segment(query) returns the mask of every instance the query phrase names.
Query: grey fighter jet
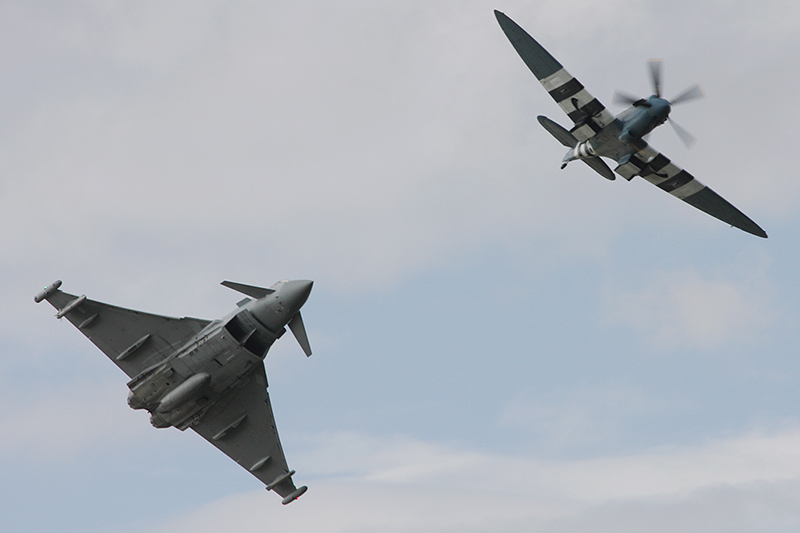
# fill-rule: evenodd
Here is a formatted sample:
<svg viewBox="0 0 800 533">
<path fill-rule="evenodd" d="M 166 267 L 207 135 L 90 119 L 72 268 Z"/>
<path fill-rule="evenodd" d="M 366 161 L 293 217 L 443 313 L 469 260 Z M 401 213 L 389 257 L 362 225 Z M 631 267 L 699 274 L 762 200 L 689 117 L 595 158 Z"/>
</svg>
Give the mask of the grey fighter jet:
<svg viewBox="0 0 800 533">
<path fill-rule="evenodd" d="M 268 394 L 264 360 L 270 347 L 289 328 L 308 357 L 312 354 L 300 311 L 310 293 L 313 281 L 280 281 L 268 289 L 226 281 L 221 284 L 249 296 L 237 303 L 237 309 L 220 319 L 211 321 L 193 318 L 172 318 L 122 308 L 62 292 L 57 280 L 34 297 L 36 303 L 46 300 L 57 309 L 56 318 L 66 318 L 130 377 L 128 403 L 132 409 L 146 409 L 151 415 L 151 424 L 158 428 L 175 427 L 181 430 L 191 428 L 281 496 L 285 505 L 294 501 L 306 491 L 308 487 L 295 488 L 279 439 Z"/>
<path fill-rule="evenodd" d="M 504 32 L 527 66 L 574 124 L 569 130 L 544 116 L 537 117 L 540 124 L 569 150 L 562 161 L 562 170 L 570 161 L 581 160 L 608 180 L 615 180 L 614 173 L 601 158 L 605 157 L 618 162 L 614 172 L 629 180 L 638 175 L 676 197 L 714 217 L 753 235 L 766 238 L 767 234 L 757 224 L 720 196 L 650 146 L 644 139 L 652 130 L 668 120 L 685 144 L 690 145 L 694 142 L 692 136 L 669 119 L 671 106 L 703 96 L 703 90 L 696 84 L 669 101 L 661 96 L 661 62 L 650 61 L 650 71 L 654 94 L 647 98 L 635 98 L 618 92 L 614 101 L 631 105 L 616 118 L 572 76 L 564 69 L 562 65 L 524 30 L 502 12 L 495 11 L 496 18 Z"/>
</svg>

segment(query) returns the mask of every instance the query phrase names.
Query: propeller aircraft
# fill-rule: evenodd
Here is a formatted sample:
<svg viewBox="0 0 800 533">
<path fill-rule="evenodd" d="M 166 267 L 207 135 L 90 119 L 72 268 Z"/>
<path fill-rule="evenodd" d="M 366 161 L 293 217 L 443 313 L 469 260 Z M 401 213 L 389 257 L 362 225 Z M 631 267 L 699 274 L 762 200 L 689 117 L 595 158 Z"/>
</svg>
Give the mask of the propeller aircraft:
<svg viewBox="0 0 800 533">
<path fill-rule="evenodd" d="M 649 61 L 653 95 L 647 98 L 639 98 L 617 91 L 612 101 L 631 106 L 615 117 L 572 76 L 565 70 L 561 64 L 523 29 L 503 13 L 495 10 L 496 17 L 502 29 L 524 62 L 573 123 L 573 127 L 568 130 L 545 116 L 537 116 L 538 122 L 568 150 L 562 161 L 562 170 L 572 161 L 582 161 L 605 178 L 615 180 L 614 171 L 629 181 L 638 176 L 711 216 L 756 236 L 767 238 L 766 232 L 738 209 L 646 143 L 646 137 L 652 130 L 668 121 L 688 148 L 694 143 L 694 138 L 669 117 L 672 107 L 704 96 L 702 88 L 695 84 L 671 100 L 661 97 L 661 61 Z M 618 162 L 613 172 L 602 158 L 607 158 Z"/>
</svg>

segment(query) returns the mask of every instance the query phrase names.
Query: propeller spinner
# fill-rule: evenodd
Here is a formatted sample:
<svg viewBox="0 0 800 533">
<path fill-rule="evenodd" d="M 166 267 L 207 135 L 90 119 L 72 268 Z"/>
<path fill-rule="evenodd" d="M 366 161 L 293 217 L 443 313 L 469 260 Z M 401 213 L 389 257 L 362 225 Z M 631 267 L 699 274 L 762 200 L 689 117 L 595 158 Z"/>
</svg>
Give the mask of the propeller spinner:
<svg viewBox="0 0 800 533">
<path fill-rule="evenodd" d="M 653 95 L 647 99 L 636 97 L 624 92 L 617 90 L 614 94 L 612 101 L 616 104 L 629 105 L 636 107 L 651 107 L 655 99 L 665 102 L 669 107 L 703 97 L 705 96 L 705 92 L 699 84 L 694 84 L 682 92 L 674 98 L 670 100 L 666 100 L 661 97 L 662 83 L 662 62 L 659 58 L 648 61 L 650 79 Z M 695 137 L 676 123 L 667 115 L 667 120 L 681 140 L 688 148 L 692 147 L 696 141 Z"/>
</svg>

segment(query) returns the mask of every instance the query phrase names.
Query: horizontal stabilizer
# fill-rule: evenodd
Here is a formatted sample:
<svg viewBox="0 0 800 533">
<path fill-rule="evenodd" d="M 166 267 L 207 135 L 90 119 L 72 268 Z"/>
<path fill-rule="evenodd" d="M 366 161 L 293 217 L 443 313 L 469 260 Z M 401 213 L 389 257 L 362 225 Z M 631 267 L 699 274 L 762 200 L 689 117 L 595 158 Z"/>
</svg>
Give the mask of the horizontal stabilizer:
<svg viewBox="0 0 800 533">
<path fill-rule="evenodd" d="M 603 160 L 599 157 L 591 157 L 593 158 L 580 159 L 585 163 L 605 178 L 609 180 L 615 180 L 615 176 L 613 172 Z"/>
<path fill-rule="evenodd" d="M 541 115 L 536 118 L 541 125 L 565 147 L 572 148 L 578 144 L 578 140 L 573 135 L 570 131 L 560 125 L 547 117 Z"/>
<path fill-rule="evenodd" d="M 276 291 L 274 289 L 264 288 L 229 281 L 222 281 L 222 285 L 239 292 L 257 299 L 261 298 Z"/>
<path fill-rule="evenodd" d="M 311 349 L 301 315 L 299 311 L 288 324 L 290 329 L 307 356 L 311 356 Z"/>
</svg>

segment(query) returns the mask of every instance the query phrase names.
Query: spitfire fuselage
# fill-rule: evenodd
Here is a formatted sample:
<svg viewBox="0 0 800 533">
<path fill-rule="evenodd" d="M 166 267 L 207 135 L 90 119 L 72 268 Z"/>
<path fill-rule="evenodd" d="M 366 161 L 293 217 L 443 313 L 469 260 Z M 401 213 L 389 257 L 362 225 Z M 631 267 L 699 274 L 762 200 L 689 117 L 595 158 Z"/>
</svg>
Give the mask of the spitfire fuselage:
<svg viewBox="0 0 800 533">
<path fill-rule="evenodd" d="M 650 96 L 649 98 L 640 100 L 618 115 L 617 119 L 621 121 L 623 125 L 619 140 L 626 143 L 631 143 L 636 139 L 640 139 L 665 122 L 670 114 L 671 106 L 667 100 L 656 96 Z"/>
<path fill-rule="evenodd" d="M 653 96 L 645 99 L 617 93 L 615 101 L 632 105 L 616 117 L 610 112 L 540 44 L 522 28 L 502 12 L 494 11 L 497 21 L 508 39 L 526 65 L 550 96 L 574 124 L 570 130 L 543 116 L 537 117 L 540 124 L 569 150 L 562 160 L 561 169 L 565 168 L 570 161 L 580 160 L 606 179 L 614 180 L 617 174 L 630 181 L 637 175 L 672 195 L 724 222 L 757 236 L 767 238 L 766 232 L 735 207 L 649 145 L 643 137 L 668 120 L 672 106 L 704 96 L 702 88 L 696 84 L 688 88 L 669 101 L 661 97 L 661 61 L 657 60 L 648 61 Z M 679 138 L 689 147 L 694 143 L 694 137 L 670 120 Z M 612 170 L 602 158 L 613 159 L 618 165 Z"/>
<path fill-rule="evenodd" d="M 643 137 L 662 124 L 667 120 L 671 109 L 669 101 L 652 95 L 647 99 L 642 99 L 618 115 L 613 121 L 598 132 L 590 139 L 574 146 L 567 152 L 562 161 L 562 169 L 570 161 L 582 159 L 586 160 L 601 157 L 605 157 L 618 161 L 626 156 L 635 153 L 638 149 L 637 144 L 641 142 Z"/>
</svg>

